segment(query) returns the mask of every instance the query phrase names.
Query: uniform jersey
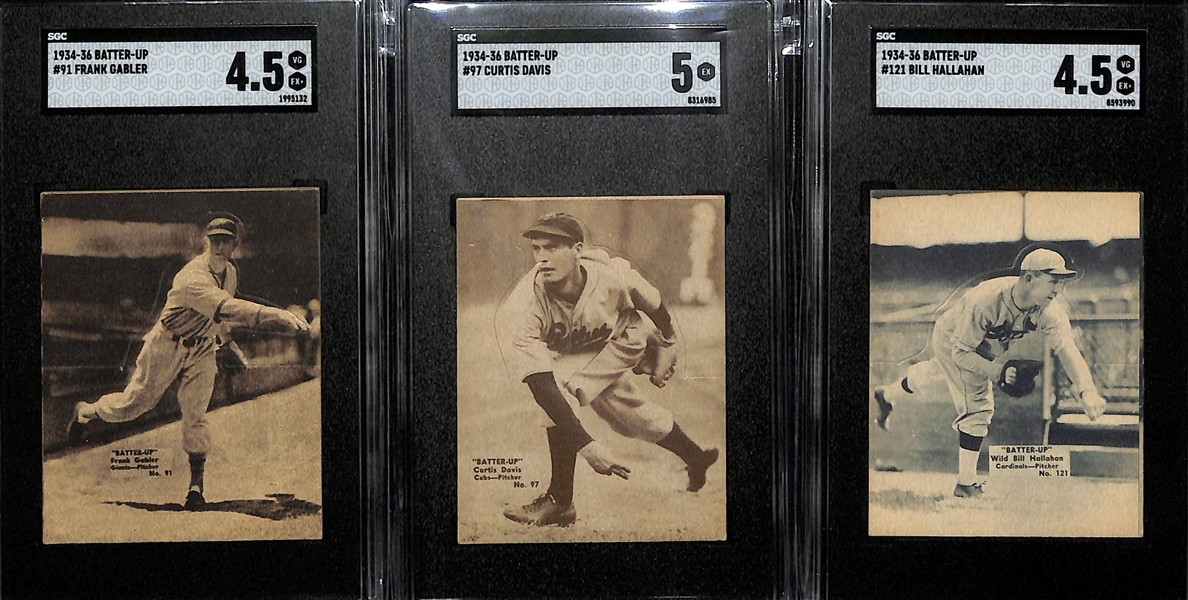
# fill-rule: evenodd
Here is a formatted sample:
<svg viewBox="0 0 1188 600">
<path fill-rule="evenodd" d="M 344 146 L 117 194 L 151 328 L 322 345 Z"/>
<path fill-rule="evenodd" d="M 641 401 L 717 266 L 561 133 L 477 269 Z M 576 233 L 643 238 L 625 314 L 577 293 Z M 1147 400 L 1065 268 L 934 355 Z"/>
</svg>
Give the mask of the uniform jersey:
<svg viewBox="0 0 1188 600">
<path fill-rule="evenodd" d="M 223 343 L 229 340 L 229 326 L 218 318 L 218 311 L 222 304 L 235 296 L 238 284 L 238 276 L 236 266 L 229 262 L 221 275 L 210 270 L 206 255 L 201 255 L 188 262 L 175 276 L 159 321 L 171 333 L 182 338 L 209 337 L 219 337 Z"/>
<path fill-rule="evenodd" d="M 982 373 L 994 380 L 998 378 L 997 367 L 984 362 L 993 361 L 1008 351 L 1011 342 L 1036 331 L 1041 332 L 1052 350 L 1063 356 L 1066 348 L 1075 348 L 1074 337 L 1068 315 L 1061 302 L 1054 300 L 1045 307 L 1023 310 L 1016 305 L 1011 295 L 1017 277 L 1001 277 L 982 282 L 964 294 L 957 303 L 938 319 L 934 336 L 935 354 L 943 360 L 948 359 L 969 370 Z M 976 360 L 970 353 L 980 356 L 985 361 Z"/>
<path fill-rule="evenodd" d="M 586 275 L 586 283 L 578 300 L 571 304 L 549 293 L 538 279 L 539 267 L 535 266 L 521 278 L 499 308 L 497 315 L 497 331 L 504 357 L 512 376 L 520 381 L 532 374 L 553 371 L 555 358 L 561 355 L 597 353 L 611 340 L 623 334 L 626 329 L 642 320 L 639 311 L 652 312 L 660 306 L 660 293 L 622 258 L 611 258 L 604 250 L 595 249 L 582 254 L 578 264 Z"/>
</svg>

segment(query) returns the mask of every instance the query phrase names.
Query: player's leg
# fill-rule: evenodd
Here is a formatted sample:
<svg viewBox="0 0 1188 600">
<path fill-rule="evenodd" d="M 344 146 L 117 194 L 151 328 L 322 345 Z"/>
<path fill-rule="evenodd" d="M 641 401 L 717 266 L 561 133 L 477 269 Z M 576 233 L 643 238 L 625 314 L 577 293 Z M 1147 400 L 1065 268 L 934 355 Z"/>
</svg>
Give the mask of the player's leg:
<svg viewBox="0 0 1188 600">
<path fill-rule="evenodd" d="M 547 493 L 552 496 L 557 505 L 564 506 L 572 505 L 576 459 L 578 450 L 571 441 L 565 438 L 558 427 L 554 426 L 546 429 L 550 453 L 551 472 L 549 485 Z"/>
<path fill-rule="evenodd" d="M 707 469 L 718 460 L 719 452 L 717 448 L 704 449 L 691 440 L 675 420 L 671 412 L 655 403 L 648 402 L 642 397 L 636 384 L 629 376 L 624 376 L 609 387 L 589 405 L 618 434 L 654 443 L 678 456 L 686 465 L 689 476 L 688 490 L 696 492 L 705 485 Z"/>
<path fill-rule="evenodd" d="M 214 350 L 210 345 L 194 351 L 181 374 L 177 393 L 179 406 L 182 413 L 182 434 L 183 448 L 188 456 L 191 476 L 186 501 L 186 508 L 192 510 L 200 508 L 205 504 L 204 493 L 204 476 L 207 453 L 211 439 L 206 412 L 214 389 L 217 367 Z"/>
<path fill-rule="evenodd" d="M 178 344 L 172 341 L 157 328 L 145 337 L 145 342 L 137 358 L 133 376 L 123 391 L 105 395 L 93 403 L 80 403 L 76 405 L 69 433 L 72 442 L 77 442 L 83 431 L 78 425 L 84 425 L 95 419 L 113 423 L 133 420 L 153 408 L 177 376 L 181 368 L 184 351 Z"/>
<path fill-rule="evenodd" d="M 994 412 L 993 392 L 989 380 L 979 374 L 961 370 L 954 365 L 947 365 L 947 369 L 950 392 L 957 414 L 952 426 L 959 434 L 959 467 L 957 483 L 953 494 L 959 497 L 975 497 L 982 494 L 982 486 L 977 480 L 977 467 L 982 445 Z"/>
<path fill-rule="evenodd" d="M 578 449 L 574 447 L 574 443 L 565 436 L 560 428 L 554 425 L 546 429 L 550 454 L 551 472 L 549 486 L 545 494 L 526 505 L 508 507 L 504 512 L 505 517 L 514 521 L 538 526 L 557 525 L 564 527 L 573 524 L 577 518 L 576 508 L 573 502 L 573 494 L 576 458 Z"/>
<path fill-rule="evenodd" d="M 876 387 L 874 393 L 877 411 L 876 422 L 884 430 L 888 429 L 888 419 L 897 404 L 904 401 L 912 401 L 916 399 L 936 397 L 940 394 L 947 394 L 948 390 L 943 370 L 935 357 L 927 361 L 916 363 L 909 367 L 905 376 L 895 383 Z"/>
</svg>

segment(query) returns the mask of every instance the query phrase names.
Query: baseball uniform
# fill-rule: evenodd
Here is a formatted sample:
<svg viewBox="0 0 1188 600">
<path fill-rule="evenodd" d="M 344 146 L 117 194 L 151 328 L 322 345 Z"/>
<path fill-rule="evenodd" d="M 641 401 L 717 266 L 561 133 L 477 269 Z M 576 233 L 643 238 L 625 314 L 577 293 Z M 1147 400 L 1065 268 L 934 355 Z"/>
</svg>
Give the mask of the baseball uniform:
<svg viewBox="0 0 1188 600">
<path fill-rule="evenodd" d="M 978 437 L 985 437 L 994 411 L 993 384 L 998 380 L 1002 366 L 994 361 L 1007 352 L 1011 342 L 1038 330 L 1045 338 L 1046 344 L 1061 360 L 1078 391 L 1096 390 L 1087 365 L 1076 346 L 1068 315 L 1062 303 L 1054 301 L 1042 307 L 1025 310 L 1016 307 L 1010 293 L 1018 277 L 1000 277 L 983 282 L 968 291 L 936 321 L 932 336 L 933 359 L 910 366 L 906 379 L 914 393 L 949 393 L 957 412 L 954 429 Z"/>
<path fill-rule="evenodd" d="M 586 286 L 574 305 L 548 293 L 537 279 L 539 268 L 535 266 L 519 280 L 497 312 L 497 331 L 504 356 L 513 377 L 521 381 L 535 373 L 553 372 L 558 384 L 584 406 L 588 405 L 619 434 L 652 442 L 660 440 L 672 430 L 673 418 L 669 411 L 645 400 L 629 373 L 642 358 L 650 336 L 660 338 L 659 330 L 640 311 L 650 312 L 658 308 L 661 302 L 660 293 L 622 258 L 611 258 L 602 248 L 584 252 L 578 263 L 587 275 Z"/>
<path fill-rule="evenodd" d="M 537 264 L 519 279 L 497 312 L 497 336 L 511 375 L 527 384 L 539 406 L 544 410 L 552 471 L 548 491 L 528 505 L 507 508 L 503 515 L 514 521 L 536 525 L 570 525 L 577 519 L 573 502 L 574 462 L 579 453 L 599 474 L 628 478 L 631 470 L 617 461 L 609 450 L 586 432 L 561 389 L 584 406 L 589 406 L 620 435 L 652 442 L 684 460 L 689 477 L 688 491 L 696 492 L 706 484 L 706 470 L 719 458 L 717 449 L 704 450 L 686 436 L 669 411 L 645 400 L 630 373 L 650 371 L 652 384 L 662 388 L 675 367 L 675 332 L 659 292 L 622 258 L 611 258 L 604 249 L 583 249 L 586 228 L 576 219 L 561 212 L 542 216 L 523 236 L 533 240 L 533 251 Z"/>
<path fill-rule="evenodd" d="M 192 259 L 175 276 L 159 319 L 144 338 L 144 344 L 137 359 L 135 373 L 124 391 L 103 396 L 95 404 L 95 413 L 106 422 L 121 422 L 133 420 L 154 407 L 172 383 L 178 381 L 177 396 L 183 419 L 183 447 L 188 454 L 205 454 L 210 442 L 206 412 L 213 390 L 217 368 L 215 354 L 218 348 L 229 341 L 230 326 L 220 320 L 218 312 L 223 303 L 234 296 L 238 287 L 238 274 L 235 265 L 229 262 L 221 274 L 211 271 L 205 254 Z"/>
</svg>

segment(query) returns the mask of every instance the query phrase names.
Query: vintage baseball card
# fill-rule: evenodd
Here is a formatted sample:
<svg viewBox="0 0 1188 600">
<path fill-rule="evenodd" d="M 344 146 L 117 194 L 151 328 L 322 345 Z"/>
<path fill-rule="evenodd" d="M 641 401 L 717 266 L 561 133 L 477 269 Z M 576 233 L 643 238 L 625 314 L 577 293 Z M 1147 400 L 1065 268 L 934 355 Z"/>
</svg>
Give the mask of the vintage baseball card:
<svg viewBox="0 0 1188 600">
<path fill-rule="evenodd" d="M 365 119 L 361 4 L 332 0 L 293 3 L 264 1 L 247 3 L 50 2 L 0 5 L 0 189 L 1 303 L 8 320 L 1 378 L 9 402 L 0 403 L 0 477 L 4 492 L 0 542 L 0 593 L 4 598 L 141 597 L 357 597 L 362 593 L 364 460 L 365 397 L 364 320 L 363 277 L 366 210 L 361 152 Z"/>
<path fill-rule="evenodd" d="M 816 403 L 797 410 L 821 464 L 819 481 L 808 480 L 805 524 L 819 528 L 823 571 L 802 571 L 818 597 L 875 598 L 899 580 L 918 598 L 967 593 L 988 597 L 1125 597 L 1134 593 L 1131 579 L 1103 577 L 1101 571 L 1143 573 L 1143 588 L 1158 596 L 1183 597 L 1188 566 L 1185 471 L 1188 404 L 1179 401 L 1188 378 L 1188 339 L 1183 328 L 1185 247 L 1184 23 L 1182 6 L 870 2 L 842 0 L 821 5 L 818 44 L 806 48 L 805 62 L 822 64 L 810 111 L 822 115 L 817 157 L 810 157 L 809 173 L 820 173 L 820 204 L 808 209 L 804 231 L 821 226 L 820 303 L 809 304 L 824 324 L 818 336 L 824 376 Z M 811 427 L 824 414 L 819 442 Z M 1039 577 L 1015 577 L 1023 566 Z"/>
<path fill-rule="evenodd" d="M 403 419 L 395 475 L 411 518 L 399 523 L 403 594 L 419 597 L 690 596 L 763 596 L 771 593 L 777 560 L 774 403 L 779 360 L 776 273 L 779 213 L 774 136 L 772 4 L 747 1 L 713 3 L 673 3 L 413 2 L 406 11 L 403 163 L 407 179 L 402 200 L 397 328 L 404 336 L 394 412 Z"/>
<path fill-rule="evenodd" d="M 42 412 L 44 544 L 309 539 L 322 538 L 322 391 L 320 368 L 321 297 L 318 188 L 49 192 L 41 195 Z"/>
<path fill-rule="evenodd" d="M 870 356 L 871 422 L 869 430 L 869 534 L 882 536 L 1142 537 L 1143 280 L 1142 197 L 1139 193 L 1013 192 L 942 193 L 874 190 L 870 200 Z"/>
<path fill-rule="evenodd" d="M 458 543 L 714 541 L 726 539 L 726 435 L 724 201 L 722 196 L 660 197 L 461 198 L 457 200 L 458 337 Z"/>
</svg>

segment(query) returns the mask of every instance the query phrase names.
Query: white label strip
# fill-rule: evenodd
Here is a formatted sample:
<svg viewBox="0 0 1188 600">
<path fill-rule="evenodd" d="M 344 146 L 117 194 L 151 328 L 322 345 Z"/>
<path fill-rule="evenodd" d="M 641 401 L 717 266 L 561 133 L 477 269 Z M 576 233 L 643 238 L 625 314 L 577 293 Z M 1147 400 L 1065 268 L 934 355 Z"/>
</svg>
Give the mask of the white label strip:
<svg viewBox="0 0 1188 600">
<path fill-rule="evenodd" d="M 1065 445 L 1002 445 L 989 447 L 989 472 L 991 477 L 1007 476 L 1036 478 L 1041 479 L 1070 477 L 1070 448 Z"/>
<path fill-rule="evenodd" d="M 1013 33 L 1010 42 L 962 41 L 965 32 L 930 32 L 924 29 L 906 32 L 875 31 L 873 65 L 876 109 L 928 109 L 1051 110 L 1140 111 L 1142 96 L 1142 43 L 1105 43 L 1062 41 L 1058 43 L 1032 42 L 1026 38 L 1043 39 L 1046 32 Z M 1080 37 L 1092 40 L 1094 32 L 1074 32 Z M 986 37 L 986 32 L 975 32 L 970 37 Z M 1112 35 L 1103 37 L 1140 37 Z"/>
<path fill-rule="evenodd" d="M 547 41 L 555 38 L 566 39 L 565 32 L 548 30 L 536 32 L 517 32 L 510 36 L 500 36 L 498 32 L 459 33 L 455 41 L 456 109 L 463 111 L 525 110 L 530 111 L 624 109 L 719 110 L 725 107 L 723 92 L 723 42 L 719 39 L 645 39 L 649 37 L 673 37 L 672 30 L 623 30 L 622 37 L 643 39 L 606 40 L 607 32 L 599 32 L 598 40 L 580 41 L 584 30 L 573 32 L 568 41 Z M 709 32 L 697 29 L 692 37 L 709 38 Z M 511 37 L 526 41 L 504 42 L 498 37 Z M 533 33 L 539 33 L 543 41 L 532 41 Z"/>
<path fill-rule="evenodd" d="M 316 107 L 313 65 L 314 47 L 312 28 L 304 28 L 312 31 L 306 39 L 208 39 L 172 40 L 160 39 L 162 30 L 85 31 L 51 32 L 50 36 L 66 37 L 68 41 L 47 41 L 45 46 L 46 84 L 45 106 L 47 110 L 129 109 L 217 109 L 286 108 L 294 110 L 310 110 Z M 250 37 L 252 30 L 232 29 L 221 30 L 237 38 Z M 166 34 L 184 37 L 196 30 L 164 30 Z M 74 38 L 111 38 L 123 35 L 124 39 L 93 41 L 70 41 Z M 198 30 L 205 37 L 212 37 L 211 30 Z"/>
</svg>

